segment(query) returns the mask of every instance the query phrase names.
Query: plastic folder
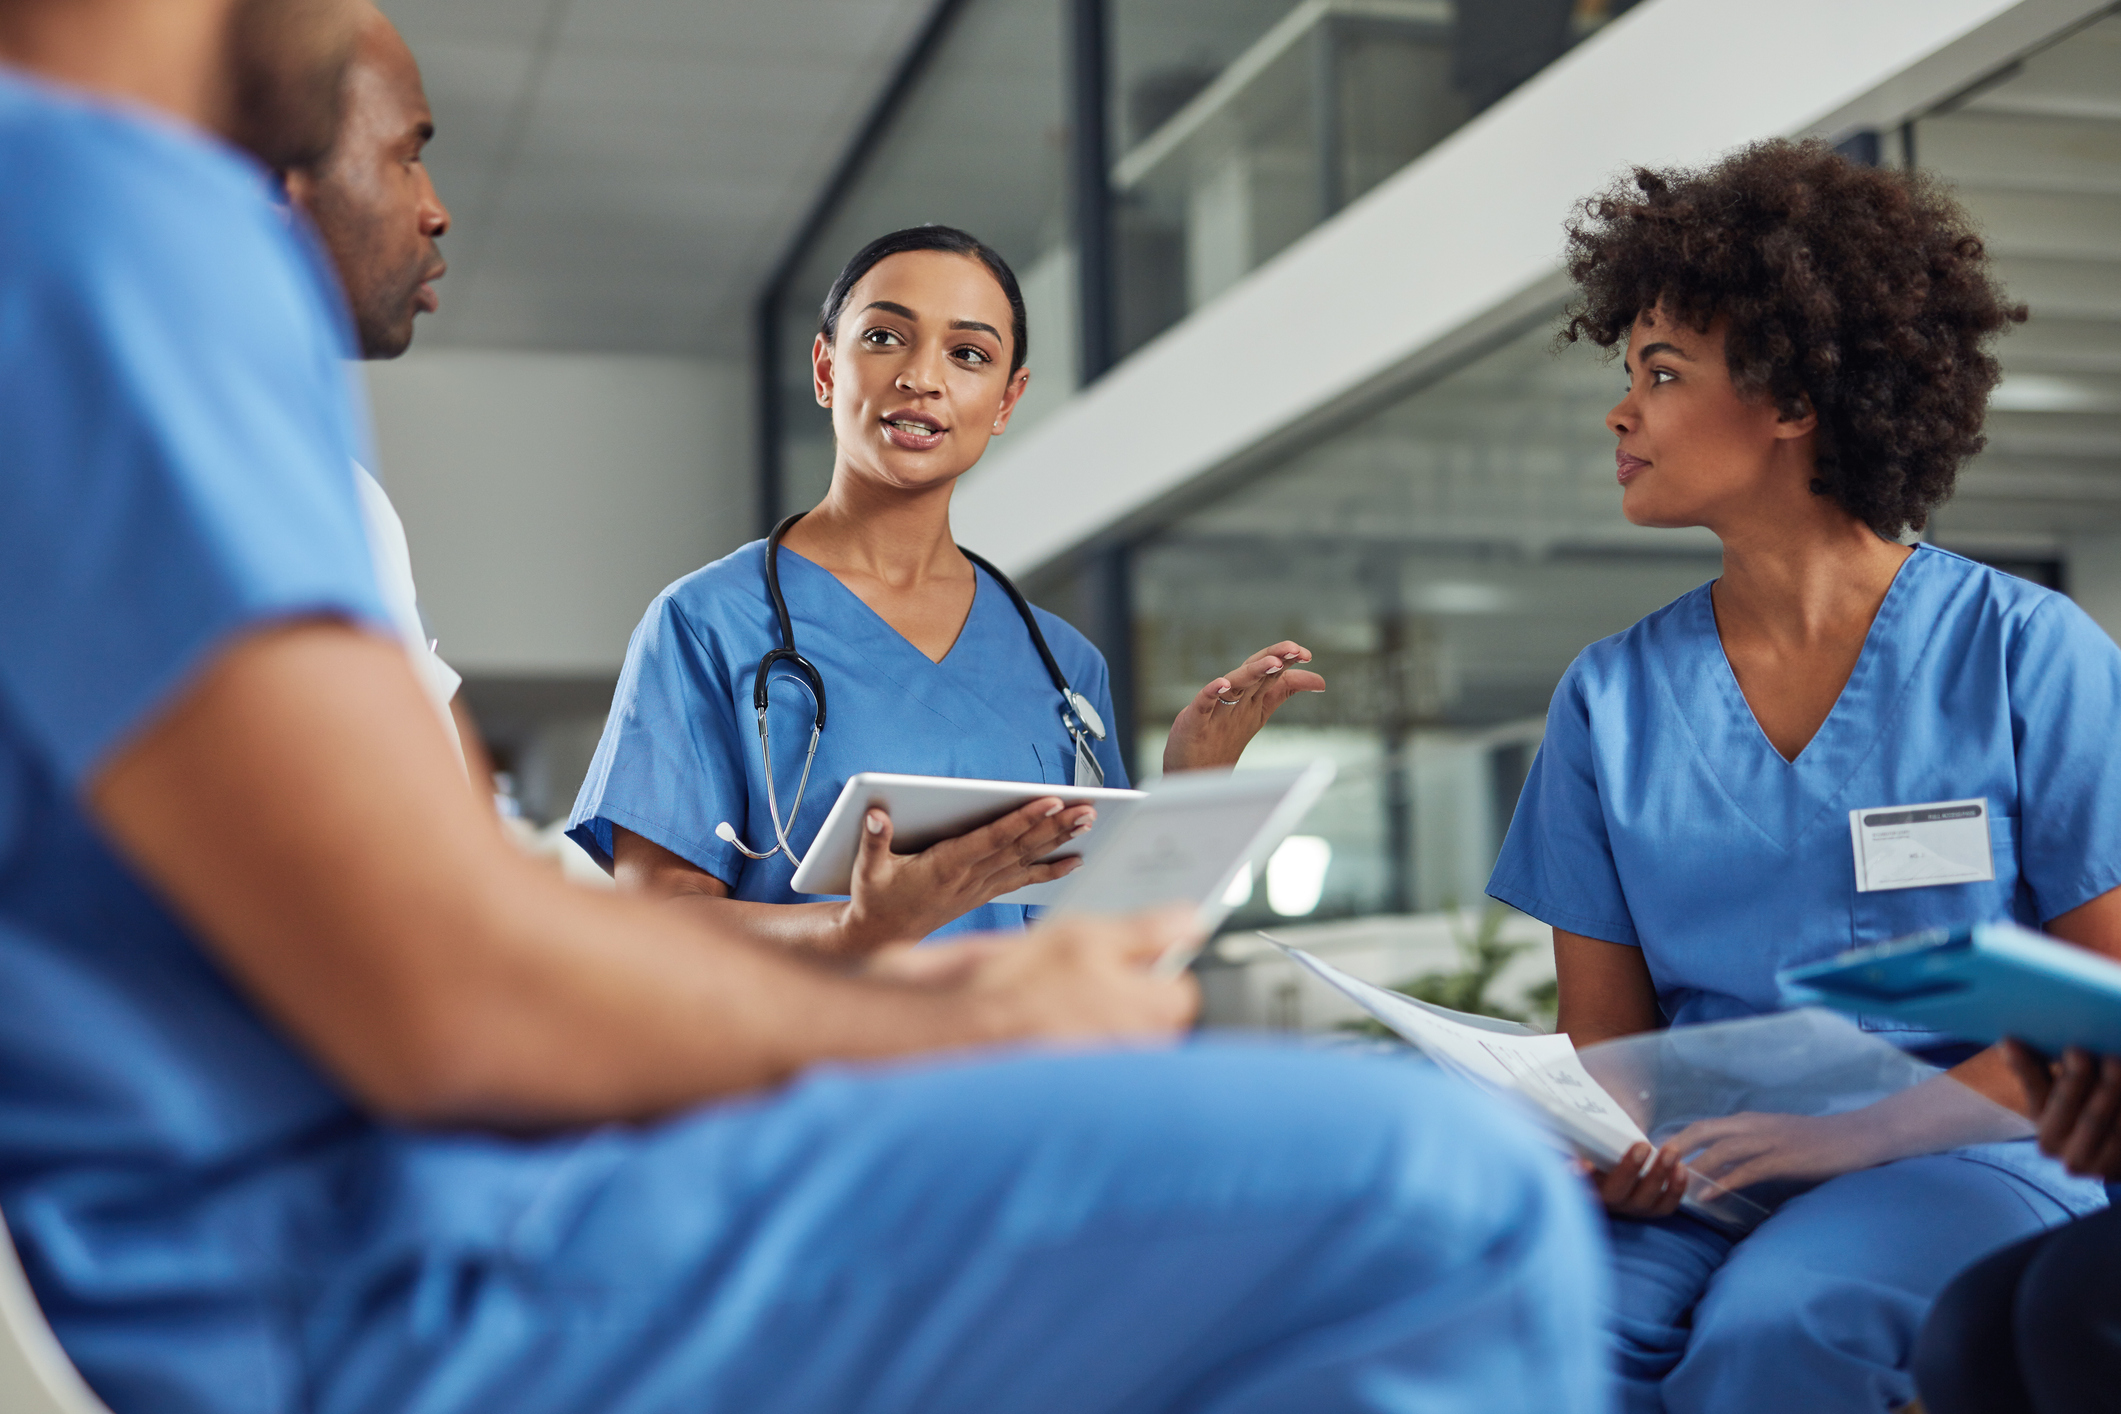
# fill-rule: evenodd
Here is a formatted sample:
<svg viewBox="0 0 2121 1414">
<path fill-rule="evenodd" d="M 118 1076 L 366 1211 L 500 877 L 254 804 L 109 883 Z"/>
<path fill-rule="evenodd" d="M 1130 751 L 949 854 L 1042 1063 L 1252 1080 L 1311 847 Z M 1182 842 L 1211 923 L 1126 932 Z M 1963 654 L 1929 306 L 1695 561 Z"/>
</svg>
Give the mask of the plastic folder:
<svg viewBox="0 0 2121 1414">
<path fill-rule="evenodd" d="M 2121 1054 L 2121 964 L 2013 924 L 1989 923 L 1931 931 L 1846 952 L 1828 960 L 1783 970 L 1777 977 L 1791 1005 L 1818 1005 L 1867 1016 L 1891 1018 L 1985 1044 L 2010 1035 L 2054 1057 L 2071 1044 L 2102 1054 Z"/>
</svg>

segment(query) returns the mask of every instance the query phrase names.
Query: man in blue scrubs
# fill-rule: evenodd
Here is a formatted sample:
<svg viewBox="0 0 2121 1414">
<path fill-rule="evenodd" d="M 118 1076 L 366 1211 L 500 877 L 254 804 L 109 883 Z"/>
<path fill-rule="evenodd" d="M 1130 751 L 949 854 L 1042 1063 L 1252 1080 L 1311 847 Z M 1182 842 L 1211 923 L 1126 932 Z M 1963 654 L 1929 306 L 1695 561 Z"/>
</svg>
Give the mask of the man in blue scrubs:
<svg viewBox="0 0 2121 1414">
<path fill-rule="evenodd" d="M 314 151 L 330 122 L 305 100 L 335 93 L 350 21 L 336 0 L 8 0 L 0 14 L 0 674 L 0 1205 L 61 1342 L 114 1410 L 127 1411 L 1204 1410 L 1600 1410 L 1596 1355 L 1597 1239 L 1579 1194 L 1537 1142 L 1460 1090 L 1409 1064 L 1261 1046 L 1168 1047 L 1194 996 L 1146 965 L 1188 930 L 1172 919 L 1037 931 L 1007 950 L 928 949 L 920 971 L 832 972 L 699 926 L 651 903 L 573 890 L 514 854 L 470 795 L 378 602 L 347 463 L 361 448 L 339 360 L 351 343 L 323 262 L 270 199 L 264 172 L 205 131 Z"/>
</svg>

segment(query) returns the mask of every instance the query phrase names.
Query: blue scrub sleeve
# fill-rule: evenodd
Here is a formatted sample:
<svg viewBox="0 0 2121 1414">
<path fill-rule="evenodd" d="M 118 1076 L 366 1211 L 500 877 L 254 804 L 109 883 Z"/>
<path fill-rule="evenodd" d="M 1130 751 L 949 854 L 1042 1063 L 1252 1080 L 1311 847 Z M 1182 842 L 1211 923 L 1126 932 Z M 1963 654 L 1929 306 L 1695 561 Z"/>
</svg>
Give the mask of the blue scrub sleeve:
<svg viewBox="0 0 2121 1414">
<path fill-rule="evenodd" d="M 1594 745 L 1584 682 L 1583 659 L 1579 658 L 1564 677 L 1551 701 L 1544 738 L 1531 766 L 1487 890 L 1489 895 L 1553 926 L 1588 937 L 1631 946 L 1640 945 L 1614 861 L 1596 776 Z"/>
<path fill-rule="evenodd" d="M 2121 649 L 2082 609 L 2061 595 L 2044 596 L 2011 643 L 2007 665 L 2019 781 L 2021 875 L 2031 892 L 2043 923 L 2121 885 L 2121 745 L 2116 745 L 2115 724 L 2121 721 Z"/>
<path fill-rule="evenodd" d="M 608 871 L 612 868 L 612 826 L 618 826 L 661 845 L 734 888 L 746 862 L 737 850 L 714 834 L 724 819 L 745 833 L 749 816 L 746 752 L 756 749 L 756 722 L 748 714 L 740 721 L 729 666 L 666 591 L 651 606 L 632 637 L 605 729 L 572 813 L 568 833 Z M 783 714 L 775 710 L 776 747 L 792 786 L 806 740 L 782 738 Z M 754 661 L 742 662 L 742 696 L 748 705 Z"/>
<path fill-rule="evenodd" d="M 204 141 L 111 114 L 102 128 L 54 123 L 0 153 L 0 430 L 0 605 L 0 683 L 10 714 L 73 787 L 149 720 L 230 636 L 263 620 L 321 613 L 383 622 L 351 476 L 354 418 L 338 354 L 341 330 L 307 253 L 266 199 L 263 173 Z"/>
</svg>

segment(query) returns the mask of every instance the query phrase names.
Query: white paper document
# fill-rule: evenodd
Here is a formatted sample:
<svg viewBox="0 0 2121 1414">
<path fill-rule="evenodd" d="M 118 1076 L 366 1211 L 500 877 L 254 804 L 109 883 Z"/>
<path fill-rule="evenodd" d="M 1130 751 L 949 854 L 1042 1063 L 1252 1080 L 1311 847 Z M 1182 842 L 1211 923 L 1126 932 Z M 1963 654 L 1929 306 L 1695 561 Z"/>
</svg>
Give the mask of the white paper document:
<svg viewBox="0 0 2121 1414">
<path fill-rule="evenodd" d="M 1993 880 L 1995 876 L 1986 798 L 1851 810 L 1850 819 L 1858 892 L 1869 892 Z"/>
<path fill-rule="evenodd" d="M 1484 1087 L 1517 1097 L 1532 1107 L 1569 1145 L 1602 1169 L 1614 1165 L 1633 1145 L 1651 1142 L 1636 1120 L 1588 1073 L 1568 1036 L 1539 1034 L 1519 1025 L 1448 1011 L 1362 981 L 1299 949 L 1269 939 L 1283 952 L 1349 998 L 1439 1064 Z M 1765 1210 L 1695 1174 L 1682 1205 L 1688 1211 L 1725 1224 L 1748 1227 L 1766 1215 Z"/>
</svg>

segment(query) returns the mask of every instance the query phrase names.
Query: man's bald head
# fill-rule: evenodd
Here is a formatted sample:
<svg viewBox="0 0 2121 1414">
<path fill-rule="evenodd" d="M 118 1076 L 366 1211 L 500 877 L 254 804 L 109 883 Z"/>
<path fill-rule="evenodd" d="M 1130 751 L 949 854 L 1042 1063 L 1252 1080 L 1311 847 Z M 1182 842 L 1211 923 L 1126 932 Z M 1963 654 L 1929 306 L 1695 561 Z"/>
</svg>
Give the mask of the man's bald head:
<svg viewBox="0 0 2121 1414">
<path fill-rule="evenodd" d="M 366 7 L 341 91 L 341 113 L 335 138 L 320 158 L 287 171 L 289 194 L 313 219 L 338 269 L 355 320 L 364 359 L 395 358 L 410 346 L 416 314 L 439 307 L 431 286 L 447 269 L 436 244 L 451 222 L 424 165 L 423 152 L 435 129 L 417 63 L 398 31 L 378 10 Z"/>
<path fill-rule="evenodd" d="M 365 4 L 364 0 L 234 0 L 229 28 L 232 86 L 228 136 L 275 168 L 313 160 L 327 148 L 338 125 L 342 85 Z"/>
</svg>

